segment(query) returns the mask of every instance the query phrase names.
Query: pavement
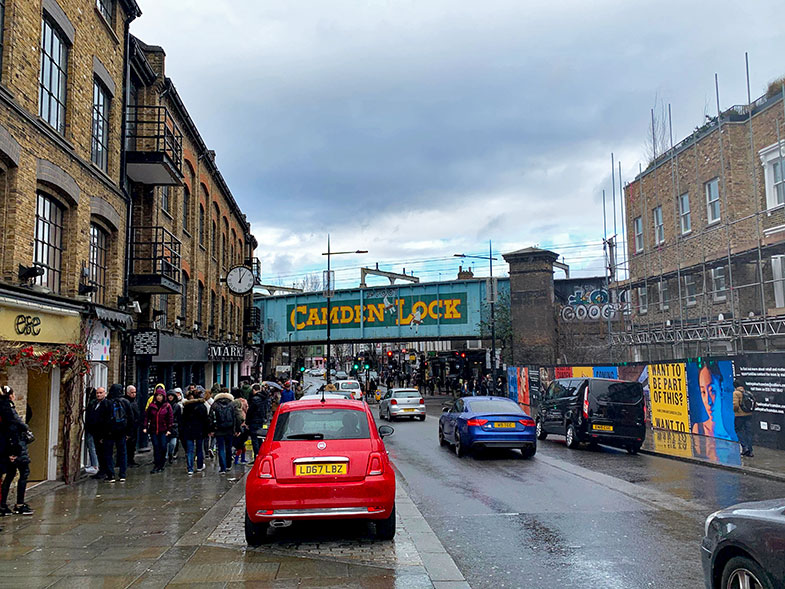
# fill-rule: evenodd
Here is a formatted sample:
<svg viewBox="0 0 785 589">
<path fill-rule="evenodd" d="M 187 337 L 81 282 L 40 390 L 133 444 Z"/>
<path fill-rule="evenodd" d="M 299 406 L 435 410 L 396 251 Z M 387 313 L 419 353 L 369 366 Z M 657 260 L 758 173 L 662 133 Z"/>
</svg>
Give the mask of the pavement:
<svg viewBox="0 0 785 589">
<path fill-rule="evenodd" d="M 277 532 L 272 544 L 248 550 L 243 539 L 244 479 L 248 466 L 236 466 L 229 477 L 220 476 L 211 461 L 205 471 L 188 477 L 182 458 L 161 474 L 149 475 L 149 467 L 130 468 L 127 483 L 110 483 L 85 479 L 72 486 L 46 484 L 32 491 L 28 501 L 35 510 L 34 516 L 7 516 L 0 520 L 0 588 L 55 587 L 200 587 L 213 588 L 244 587 L 461 588 L 468 587 L 461 573 L 409 496 L 404 483 L 397 484 L 397 534 L 393 542 L 374 541 L 367 525 L 301 524 Z"/>
</svg>

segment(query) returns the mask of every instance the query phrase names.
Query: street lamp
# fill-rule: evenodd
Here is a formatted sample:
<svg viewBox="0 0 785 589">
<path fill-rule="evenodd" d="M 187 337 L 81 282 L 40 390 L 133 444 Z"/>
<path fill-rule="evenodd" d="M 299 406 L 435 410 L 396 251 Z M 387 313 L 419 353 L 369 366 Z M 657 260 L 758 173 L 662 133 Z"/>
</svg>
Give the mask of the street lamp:
<svg viewBox="0 0 785 589">
<path fill-rule="evenodd" d="M 331 301 L 333 286 L 331 267 L 331 256 L 335 255 L 352 254 L 363 254 L 368 253 L 367 250 L 344 251 L 336 252 L 332 252 L 330 246 L 330 237 L 328 233 L 327 251 L 321 254 L 327 256 L 327 268 L 325 294 L 327 301 L 326 309 L 327 313 L 327 339 L 326 368 L 326 384 L 329 384 L 331 375 L 330 370 L 331 355 L 330 351 L 331 333 Z"/>
<path fill-rule="evenodd" d="M 490 301 L 491 315 L 491 325 L 492 347 L 491 355 L 492 365 L 492 374 L 491 391 L 494 395 L 496 392 L 496 351 L 495 328 L 495 293 L 490 292 L 488 297 Z M 493 292 L 493 269 L 492 271 L 493 261 L 497 260 L 492 253 L 492 243 L 489 239 L 489 256 L 481 256 L 461 254 L 454 254 L 454 257 L 465 258 L 481 259 L 489 261 L 490 280 L 489 289 Z"/>
</svg>

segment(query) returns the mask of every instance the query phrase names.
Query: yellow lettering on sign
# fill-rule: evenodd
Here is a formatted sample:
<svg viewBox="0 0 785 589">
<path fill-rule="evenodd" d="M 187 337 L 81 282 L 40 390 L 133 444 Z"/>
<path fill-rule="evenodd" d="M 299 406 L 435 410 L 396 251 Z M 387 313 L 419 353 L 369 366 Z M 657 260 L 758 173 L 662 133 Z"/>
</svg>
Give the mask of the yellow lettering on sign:
<svg viewBox="0 0 785 589">
<path fill-rule="evenodd" d="M 411 320 L 411 314 L 406 317 L 403 316 L 403 311 L 404 301 L 402 298 L 398 300 L 398 325 L 406 325 L 410 324 Z"/>
<path fill-rule="evenodd" d="M 418 312 L 421 318 L 426 318 L 428 311 L 428 305 L 421 301 L 417 301 L 413 306 L 412 311 L 415 316 Z"/>
<path fill-rule="evenodd" d="M 363 316 L 362 306 L 360 305 L 356 305 L 352 308 L 354 308 L 354 312 L 355 322 L 358 323 L 360 322 Z"/>
<path fill-rule="evenodd" d="M 308 318 L 306 324 L 307 326 L 320 325 L 324 323 L 320 320 L 319 315 L 319 308 L 310 308 Z M 324 312 L 323 315 L 326 315 L 326 309 L 323 309 Z"/>
<path fill-rule="evenodd" d="M 444 301 L 445 308 L 444 319 L 460 319 L 461 317 L 460 311 L 457 308 L 460 303 L 460 299 L 448 299 Z"/>
<path fill-rule="evenodd" d="M 297 317 L 298 314 L 306 315 L 307 311 L 307 306 L 303 305 L 299 305 L 293 309 L 290 318 L 290 322 L 293 327 L 297 330 L 303 329 L 307 325 L 306 321 L 298 322 Z"/>
<path fill-rule="evenodd" d="M 340 307 L 341 314 L 340 323 L 345 324 L 353 322 L 355 318 L 354 311 L 353 307 L 349 306 Z"/>
<path fill-rule="evenodd" d="M 433 300 L 428 306 L 428 314 L 432 319 L 437 320 L 439 317 L 438 307 L 440 302 L 439 300 Z"/>
<path fill-rule="evenodd" d="M 373 322 L 377 321 L 382 322 L 384 321 L 384 307 L 383 303 L 375 304 L 376 305 L 371 304 L 367 305 L 366 308 L 368 312 L 367 319 L 368 322 Z"/>
</svg>

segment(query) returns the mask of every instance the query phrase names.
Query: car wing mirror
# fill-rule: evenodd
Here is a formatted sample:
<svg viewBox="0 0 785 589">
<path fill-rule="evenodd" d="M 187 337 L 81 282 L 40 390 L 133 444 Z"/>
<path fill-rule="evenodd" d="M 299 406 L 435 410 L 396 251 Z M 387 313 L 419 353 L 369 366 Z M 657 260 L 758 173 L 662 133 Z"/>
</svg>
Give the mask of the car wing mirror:
<svg viewBox="0 0 785 589">
<path fill-rule="evenodd" d="M 443 406 L 442 409 L 442 413 L 446 413 L 450 411 L 450 407 L 448 406 Z"/>
<path fill-rule="evenodd" d="M 381 425 L 378 429 L 379 434 L 382 439 L 393 434 L 395 430 L 392 426 L 388 425 Z"/>
</svg>

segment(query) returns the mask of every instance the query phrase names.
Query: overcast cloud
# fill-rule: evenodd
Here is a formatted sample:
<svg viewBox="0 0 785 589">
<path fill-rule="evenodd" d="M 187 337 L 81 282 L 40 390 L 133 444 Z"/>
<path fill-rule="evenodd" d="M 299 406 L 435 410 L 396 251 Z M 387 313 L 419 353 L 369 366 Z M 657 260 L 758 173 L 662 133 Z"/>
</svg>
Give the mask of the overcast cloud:
<svg viewBox="0 0 785 589">
<path fill-rule="evenodd" d="M 328 231 L 335 249 L 370 249 L 364 259 L 336 260 L 338 267 L 396 261 L 398 271 L 406 262 L 426 279 L 453 278 L 458 263 L 448 259 L 454 252 L 481 253 L 492 238 L 495 251 L 504 252 L 534 244 L 555 249 L 584 274 L 602 274 L 601 249 L 566 246 L 603 240 L 601 189 L 610 192 L 610 152 L 623 162 L 624 180 L 630 180 L 642 161 L 650 109 L 656 96 L 672 104 L 676 142 L 715 111 L 714 73 L 719 73 L 722 108 L 746 101 L 744 51 L 750 52 L 753 98 L 765 92 L 766 83 L 783 75 L 782 0 L 749 2 L 603 1 L 439 0 L 138 0 L 144 14 L 131 28 L 146 43 L 162 45 L 167 53 L 167 72 L 177 86 L 258 239 L 266 282 L 293 282 L 295 275 L 320 268 Z M 357 280 L 359 272 L 346 270 L 339 278 Z"/>
</svg>

